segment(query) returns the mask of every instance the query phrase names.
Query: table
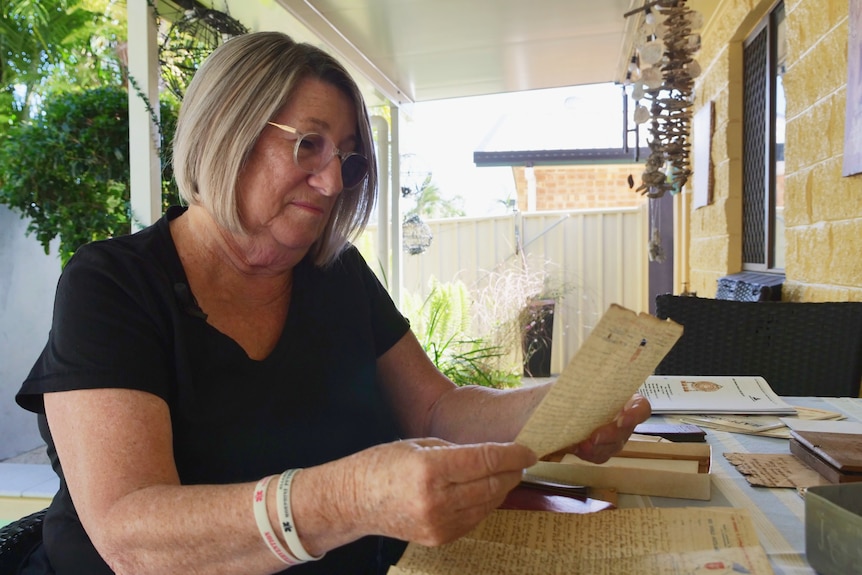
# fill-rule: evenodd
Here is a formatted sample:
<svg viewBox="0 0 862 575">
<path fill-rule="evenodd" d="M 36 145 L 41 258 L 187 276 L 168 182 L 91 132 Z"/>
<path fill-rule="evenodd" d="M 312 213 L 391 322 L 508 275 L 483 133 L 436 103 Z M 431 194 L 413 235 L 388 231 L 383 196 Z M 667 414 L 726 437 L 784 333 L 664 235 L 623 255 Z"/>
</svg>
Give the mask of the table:
<svg viewBox="0 0 862 575">
<path fill-rule="evenodd" d="M 704 501 L 620 494 L 618 507 L 692 507 L 723 506 L 747 508 L 750 512 L 761 543 L 769 558 L 776 575 L 817 575 L 805 559 L 805 517 L 804 500 L 795 489 L 753 487 L 722 455 L 726 452 L 759 453 L 789 453 L 788 440 L 726 432 L 706 429 L 708 442 L 712 449 L 712 499 Z M 862 421 L 862 399 L 847 398 L 784 397 L 786 401 L 795 406 L 816 408 L 844 413 L 848 420 Z M 672 416 L 653 416 L 652 422 L 672 421 Z"/>
</svg>

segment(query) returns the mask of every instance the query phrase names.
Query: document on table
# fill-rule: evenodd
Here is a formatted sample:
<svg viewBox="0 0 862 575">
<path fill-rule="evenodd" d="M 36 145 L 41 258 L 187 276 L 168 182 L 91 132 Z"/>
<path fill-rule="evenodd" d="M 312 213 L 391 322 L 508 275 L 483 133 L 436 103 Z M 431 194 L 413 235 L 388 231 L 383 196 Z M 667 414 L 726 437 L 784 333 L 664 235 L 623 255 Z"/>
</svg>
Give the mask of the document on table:
<svg viewBox="0 0 862 575">
<path fill-rule="evenodd" d="M 589 573 L 595 575 L 626 573 L 678 574 L 685 573 L 743 573 L 761 575 L 773 573 L 765 552 L 760 545 L 748 511 L 740 508 L 649 508 L 612 510 L 583 515 L 528 511 L 496 511 L 468 535 L 444 546 L 433 548 L 410 544 L 398 564 L 388 571 L 388 575 L 520 575 L 540 573 Z"/>
<path fill-rule="evenodd" d="M 773 454 L 723 453 L 724 456 L 751 485 L 760 487 L 777 488 L 805 488 L 818 485 L 827 485 L 831 483 L 815 470 L 808 466 L 791 453 Z"/>
<path fill-rule="evenodd" d="M 595 428 L 611 421 L 680 337 L 683 327 L 669 320 L 661 320 L 645 313 L 638 314 L 619 305 L 611 305 L 556 381 L 516 438 L 516 443 L 530 447 L 540 458 L 586 439 Z"/>
<path fill-rule="evenodd" d="M 782 417 L 778 415 L 713 414 L 691 415 L 677 415 L 680 421 L 722 431 L 788 439 L 790 438 L 790 430 L 798 427 L 839 424 L 848 422 L 832 421 L 845 418 L 842 413 L 819 409 L 794 406 L 796 417 Z M 862 425 L 858 424 L 862 430 Z"/>
<path fill-rule="evenodd" d="M 653 375 L 646 379 L 639 391 L 650 400 L 654 414 L 771 414 L 796 415 L 796 410 L 775 393 L 764 378 L 757 376 L 666 375 Z"/>
</svg>

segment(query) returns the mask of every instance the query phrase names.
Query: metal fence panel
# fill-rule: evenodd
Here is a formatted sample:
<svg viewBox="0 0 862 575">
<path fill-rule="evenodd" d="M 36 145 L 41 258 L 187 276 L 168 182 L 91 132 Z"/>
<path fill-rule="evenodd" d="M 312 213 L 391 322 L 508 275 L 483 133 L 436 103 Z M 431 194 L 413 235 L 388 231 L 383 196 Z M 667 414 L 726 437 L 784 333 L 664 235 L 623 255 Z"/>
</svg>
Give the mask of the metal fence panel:
<svg viewBox="0 0 862 575">
<path fill-rule="evenodd" d="M 431 246 L 420 255 L 403 255 L 403 285 L 405 291 L 422 296 L 427 295 L 432 277 L 441 282 L 461 280 L 471 289 L 478 289 L 489 274 L 512 265 L 524 265 L 545 269 L 554 285 L 564 287 L 564 293 L 558 304 L 554 322 L 554 344 L 552 356 L 552 372 L 559 373 L 572 357 L 609 305 L 616 303 L 639 312 L 648 310 L 647 210 L 645 206 L 636 208 L 519 213 L 487 218 L 466 218 L 427 221 L 433 235 Z M 370 226 L 363 241 L 372 246 L 377 229 Z"/>
</svg>

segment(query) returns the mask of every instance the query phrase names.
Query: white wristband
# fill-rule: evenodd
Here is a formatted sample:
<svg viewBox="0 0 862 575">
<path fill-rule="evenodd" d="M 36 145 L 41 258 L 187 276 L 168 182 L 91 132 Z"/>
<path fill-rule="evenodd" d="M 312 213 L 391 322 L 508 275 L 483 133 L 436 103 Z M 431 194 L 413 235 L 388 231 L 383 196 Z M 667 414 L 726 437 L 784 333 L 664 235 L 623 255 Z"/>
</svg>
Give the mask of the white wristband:
<svg viewBox="0 0 862 575">
<path fill-rule="evenodd" d="M 284 537 L 290 552 L 300 560 L 305 562 L 318 560 L 326 554 L 324 553 L 318 556 L 314 556 L 307 552 L 303 546 L 297 534 L 294 520 L 292 515 L 291 500 L 290 496 L 291 490 L 291 486 L 294 476 L 301 470 L 297 469 L 291 469 L 284 472 L 279 479 L 277 497 L 277 511 Z"/>
<path fill-rule="evenodd" d="M 302 563 L 294 557 L 284 548 L 273 529 L 267 513 L 266 504 L 266 498 L 269 482 L 276 476 L 272 475 L 261 479 L 257 484 L 254 491 L 253 502 L 253 510 L 258 529 L 265 543 L 272 553 L 284 563 L 290 566 Z"/>
</svg>

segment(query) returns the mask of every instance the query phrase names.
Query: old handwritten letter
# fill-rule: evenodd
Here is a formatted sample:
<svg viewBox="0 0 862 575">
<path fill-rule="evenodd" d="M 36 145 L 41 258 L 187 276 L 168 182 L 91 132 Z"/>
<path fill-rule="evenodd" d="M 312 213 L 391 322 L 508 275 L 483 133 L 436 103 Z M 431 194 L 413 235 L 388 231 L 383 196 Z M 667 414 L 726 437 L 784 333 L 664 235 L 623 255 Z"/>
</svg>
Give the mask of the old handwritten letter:
<svg viewBox="0 0 862 575">
<path fill-rule="evenodd" d="M 816 471 L 806 465 L 792 454 L 760 454 L 738 453 L 724 453 L 724 457 L 742 473 L 749 483 L 755 486 L 787 488 L 802 488 L 820 485 L 827 485 L 831 483 Z"/>
<path fill-rule="evenodd" d="M 388 575 L 518 575 L 542 573 L 589 573 L 595 575 L 626 573 L 677 574 L 686 573 L 748 573 L 752 575 L 773 574 L 768 558 L 760 545 L 748 511 L 735 508 L 697 508 L 679 509 L 642 508 L 605 511 L 593 514 L 579 515 L 529 511 L 496 511 L 468 535 L 452 543 L 436 548 L 410 544 L 397 566 L 391 568 Z"/>
<path fill-rule="evenodd" d="M 594 429 L 611 421 L 652 372 L 682 334 L 682 326 L 669 320 L 660 320 L 646 313 L 639 314 L 617 305 L 611 305 L 517 436 L 516 442 L 531 448 L 539 458 L 586 439 Z"/>
</svg>

